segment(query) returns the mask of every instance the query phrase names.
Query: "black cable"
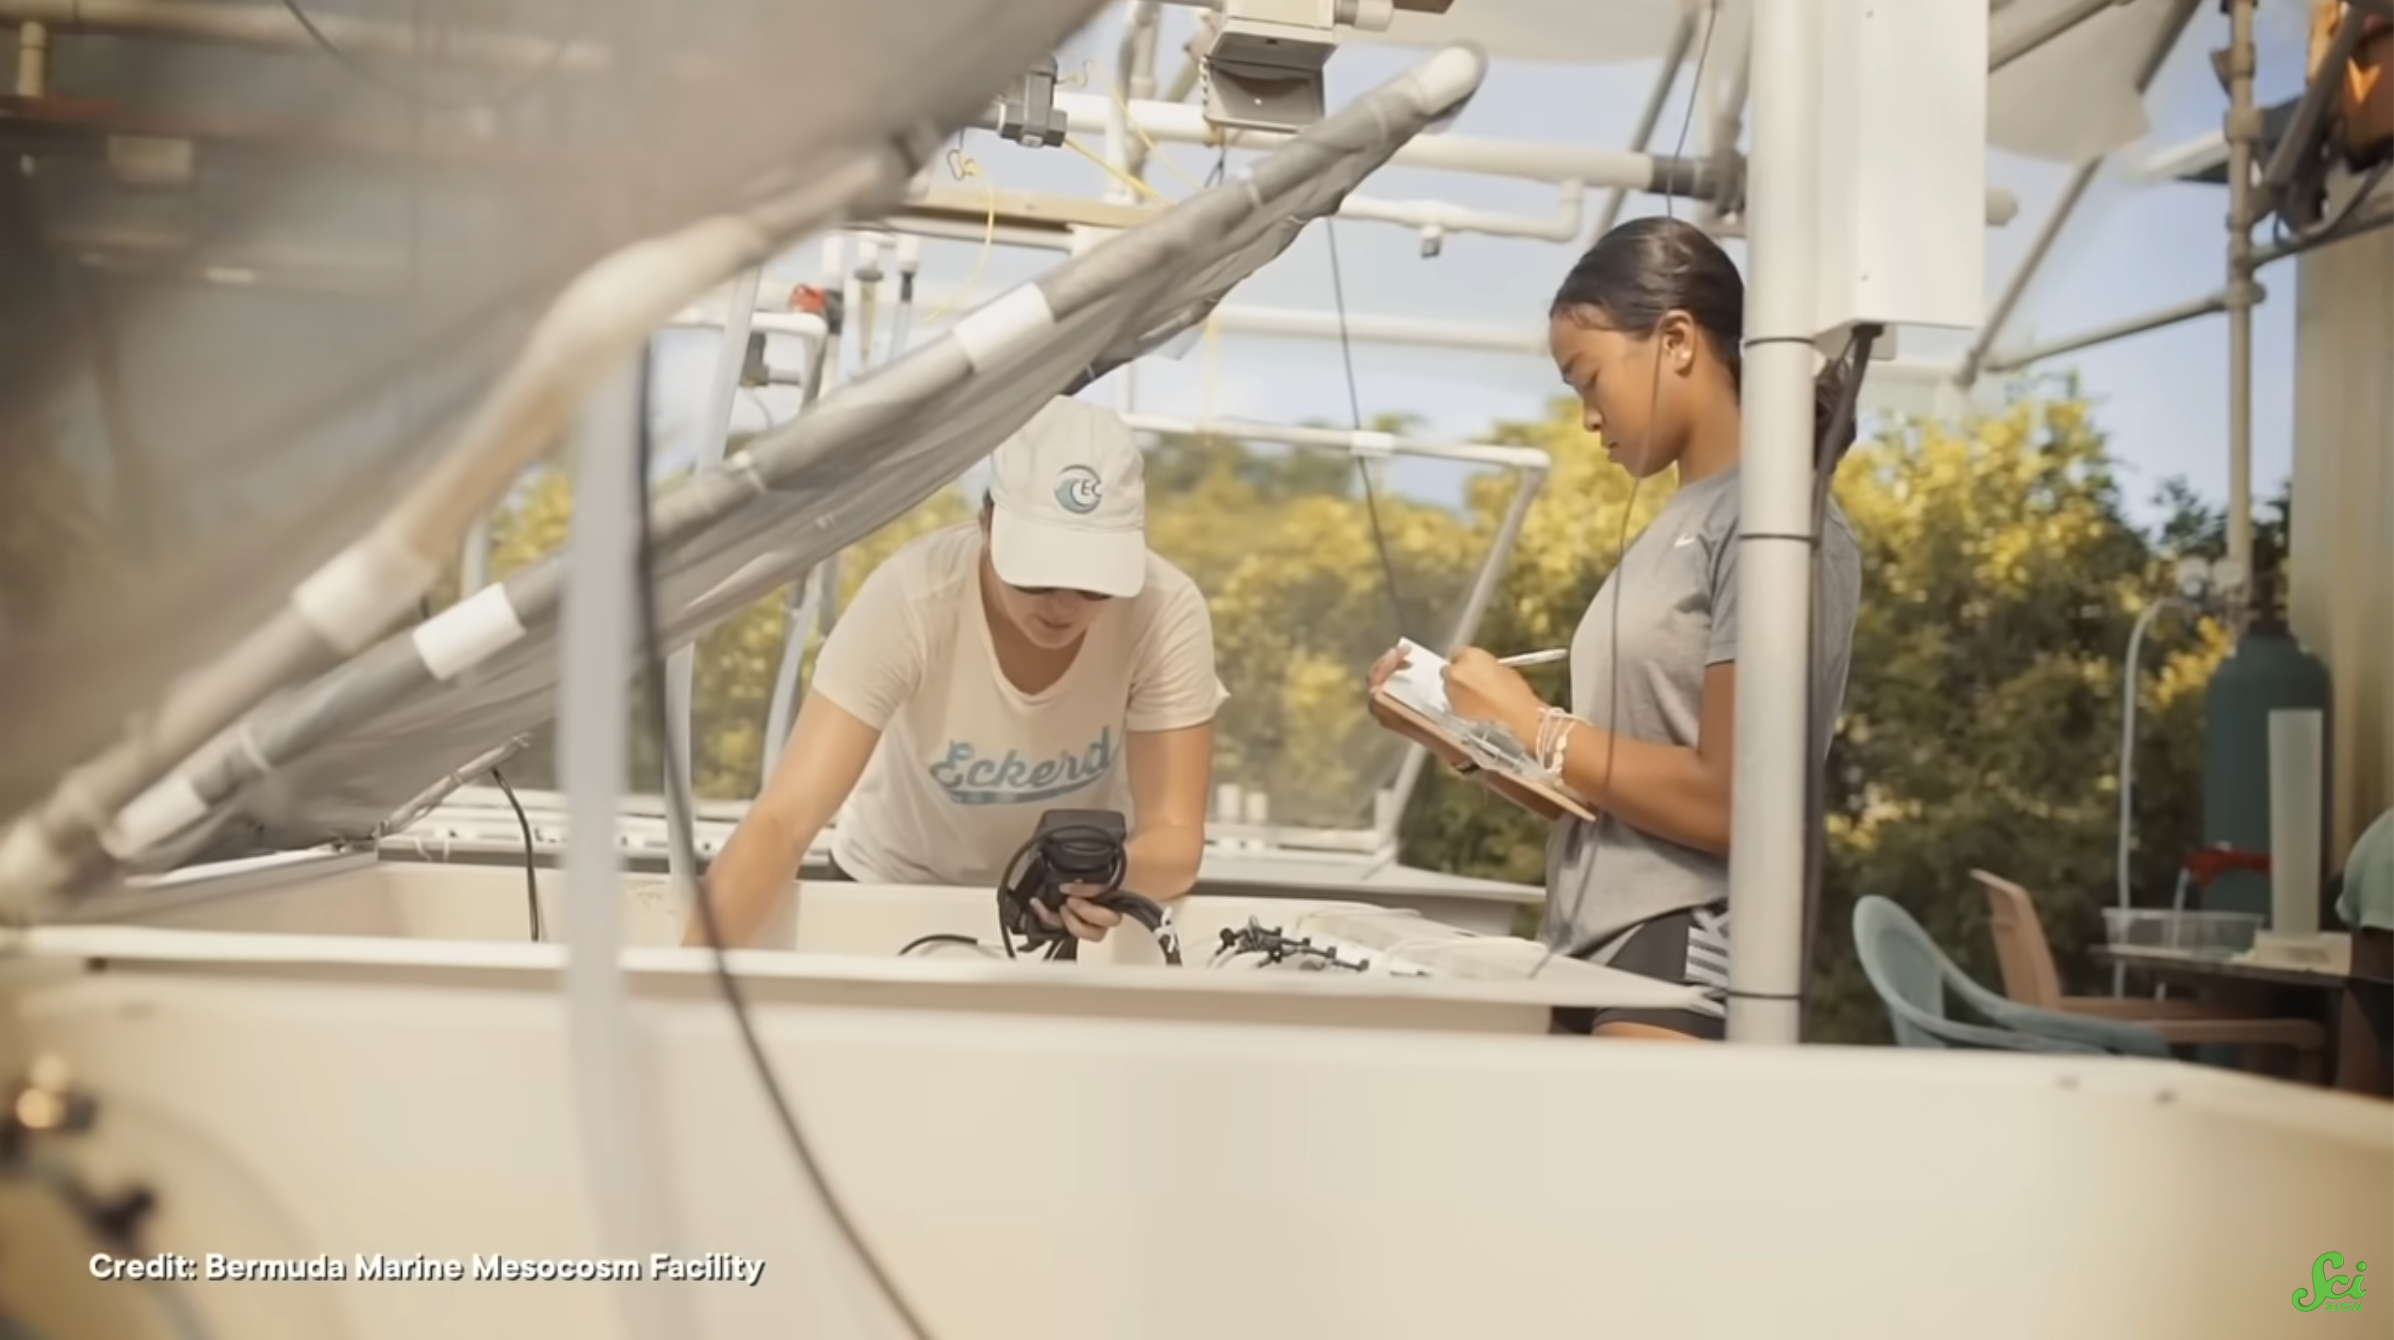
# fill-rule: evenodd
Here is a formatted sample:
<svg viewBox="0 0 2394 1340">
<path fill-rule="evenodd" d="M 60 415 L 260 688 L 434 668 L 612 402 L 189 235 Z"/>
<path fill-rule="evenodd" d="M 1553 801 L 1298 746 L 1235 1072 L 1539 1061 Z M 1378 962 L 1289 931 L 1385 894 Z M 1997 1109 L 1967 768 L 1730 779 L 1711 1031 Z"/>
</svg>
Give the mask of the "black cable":
<svg viewBox="0 0 2394 1340">
<path fill-rule="evenodd" d="M 1606 580 L 1613 586 L 1613 601 L 1608 622 L 1606 738 L 1603 771 L 1606 786 L 1610 787 L 1617 754 L 1621 672 L 1620 657 L 1620 612 L 1624 599 L 1626 553 L 1632 542 L 1629 533 L 1641 481 L 1633 476 L 1624 509 L 1614 565 Z M 1688 101 L 1672 156 L 1682 157 L 1695 114 L 1718 14 L 1717 6 L 1708 11 L 1690 82 Z M 1570 935 L 1601 857 L 1604 813 L 1600 810 L 1597 822 L 1588 826 L 1588 863 L 1576 885 L 1562 921 L 1562 935 Z M 1659 402 L 1661 354 L 1657 349 L 1646 421 L 1651 435 Z M 1535 979 L 1562 949 L 1565 942 L 1549 940 L 1545 951 L 1527 976 Z M 1675 219 L 1672 193 L 1663 193 L 1665 219 Z M 1575 959 L 1595 950 L 1596 944 L 1572 946 L 1570 954 Z"/>
<path fill-rule="evenodd" d="M 422 107 L 453 111 L 487 110 L 495 113 L 512 109 L 556 73 L 567 51 L 580 40 L 580 33 L 569 32 L 556 37 L 548 54 L 524 81 L 499 96 L 452 102 L 425 97 L 422 90 L 422 58 L 420 48 L 408 58 L 409 84 L 404 87 L 388 81 L 333 40 L 318 25 L 298 0 L 281 0 L 285 9 L 301 27 L 314 46 L 366 83 Z M 421 26 L 411 29 L 412 35 L 420 39 Z"/>
<path fill-rule="evenodd" d="M 836 1228 L 913 1340 L 929 1340 L 929 1332 L 860 1232 L 828 1180 L 757 1037 L 745 998 L 730 968 L 717 913 L 703 877 L 690 892 L 712 948 L 714 973 L 756 1074 L 790 1146 Z M 654 555 L 650 529 L 650 470 L 652 443 L 649 402 L 651 371 L 643 361 L 637 427 L 636 478 L 638 541 L 636 570 L 641 677 L 648 712 L 663 743 L 674 739 L 667 702 L 663 661 L 657 650 L 659 627 L 653 578 Z M 691 825 L 688 787 L 677 750 L 663 748 L 666 811 L 673 869 L 698 871 Z"/>
<path fill-rule="evenodd" d="M 1799 1022 L 1808 1008 L 1812 977 L 1811 969 L 1825 866 L 1826 746 L 1817 706 L 1823 551 L 1834 476 L 1848 448 L 1843 439 L 1855 424 L 1862 381 L 1872 347 L 1884 328 L 1866 323 L 1855 327 L 1837 364 L 1841 373 L 1837 402 L 1816 449 L 1809 568 L 1811 594 L 1806 654 L 1806 770 L 1802 937 L 1796 998 Z"/>
<path fill-rule="evenodd" d="M 919 950 L 935 944 L 956 944 L 970 946 L 985 952 L 987 947 L 975 937 L 951 933 L 935 933 L 920 936 L 909 942 L 897 952 L 897 957 L 911 956 Z"/>
<path fill-rule="evenodd" d="M 1127 856 L 1118 836 L 1094 824 L 1061 824 L 1031 837 L 1007 862 L 996 890 L 1000 941 L 1010 959 L 1040 949 L 1049 961 L 1077 961 L 1078 938 L 1067 927 L 1046 925 L 1032 910 L 1036 904 L 1060 913 L 1054 885 L 1063 882 L 1095 884 L 1099 892 L 1078 897 L 1142 925 L 1155 939 L 1168 966 L 1183 965 L 1177 932 L 1167 910 L 1153 899 L 1120 889 L 1127 872 Z M 1057 880 L 1056 871 L 1066 872 L 1070 878 Z"/>
<path fill-rule="evenodd" d="M 1329 249 L 1334 298 L 1352 431 L 1360 435 L 1364 430 L 1343 289 L 1343 274 L 1336 240 L 1334 216 L 1322 218 Z M 1359 454 L 1354 458 L 1363 485 L 1373 538 L 1383 572 L 1387 595 L 1394 613 L 1399 639 L 1406 637 L 1413 626 L 1400 592 L 1394 562 L 1377 506 L 1376 491 L 1366 458 Z"/>
<path fill-rule="evenodd" d="M 527 815 L 516 794 L 501 772 L 495 767 L 490 770 L 490 775 L 503 792 L 516 816 L 521 834 L 531 941 L 538 943 L 544 939 L 541 910 L 539 901 L 534 839 Z"/>
</svg>

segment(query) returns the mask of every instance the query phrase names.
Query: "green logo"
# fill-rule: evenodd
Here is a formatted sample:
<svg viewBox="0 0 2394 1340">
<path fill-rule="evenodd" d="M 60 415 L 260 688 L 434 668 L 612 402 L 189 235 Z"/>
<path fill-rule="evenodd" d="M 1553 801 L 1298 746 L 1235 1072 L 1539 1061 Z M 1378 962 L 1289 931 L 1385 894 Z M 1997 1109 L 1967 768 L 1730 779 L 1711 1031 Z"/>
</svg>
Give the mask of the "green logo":
<svg viewBox="0 0 2394 1340">
<path fill-rule="evenodd" d="M 2317 1256 L 2312 1267 L 2310 1288 L 2293 1291 L 2292 1302 L 2295 1308 L 2306 1313 L 2321 1310 L 2357 1312 L 2364 1306 L 2360 1300 L 2365 1294 L 2361 1278 L 2366 1269 L 2366 1262 L 2354 1261 L 2352 1276 L 2329 1273 L 2343 1268 L 2343 1259 L 2339 1253 L 2330 1251 Z"/>
</svg>

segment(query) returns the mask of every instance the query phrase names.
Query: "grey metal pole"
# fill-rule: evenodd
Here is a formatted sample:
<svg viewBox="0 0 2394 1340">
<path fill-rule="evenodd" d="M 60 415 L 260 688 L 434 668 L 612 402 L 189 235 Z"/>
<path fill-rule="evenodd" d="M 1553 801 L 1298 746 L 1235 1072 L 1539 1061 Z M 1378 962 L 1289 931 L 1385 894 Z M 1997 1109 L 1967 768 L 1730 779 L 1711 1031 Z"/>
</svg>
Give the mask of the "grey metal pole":
<svg viewBox="0 0 2394 1340">
<path fill-rule="evenodd" d="M 1629 148 L 1641 153 L 1648 149 L 1693 42 L 1699 20 L 1692 11 L 1679 20 L 1646 103 L 1642 109 Z M 1615 226 L 1628 196 L 1627 190 L 1618 186 L 1611 188 L 1589 241 L 1590 246 Z"/>
<path fill-rule="evenodd" d="M 2101 155 L 2078 166 L 2028 253 L 2012 277 L 1973 342 L 1956 375 L 1957 384 L 1969 388 L 1983 370 L 1990 369 L 1989 354 L 2103 166 L 2107 158 Z M 2191 20 L 2201 0 L 2177 0 L 2172 13 L 2134 80 L 2139 95 L 2148 89 Z M 2000 56 L 1990 63 L 1990 72 L 2001 68 L 2005 60 Z"/>
</svg>

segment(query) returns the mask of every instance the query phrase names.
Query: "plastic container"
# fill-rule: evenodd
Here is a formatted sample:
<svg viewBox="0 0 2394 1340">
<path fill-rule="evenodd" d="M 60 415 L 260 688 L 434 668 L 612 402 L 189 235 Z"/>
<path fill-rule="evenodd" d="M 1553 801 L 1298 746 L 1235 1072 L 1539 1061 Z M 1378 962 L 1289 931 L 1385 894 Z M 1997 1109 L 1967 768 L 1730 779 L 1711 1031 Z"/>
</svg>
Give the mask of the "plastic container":
<svg viewBox="0 0 2394 1340">
<path fill-rule="evenodd" d="M 2266 918 L 2256 913 L 2135 908 L 2105 908 L 2103 913 L 2108 944 L 2121 948 L 2157 949 L 2210 957 L 2230 957 L 2251 950 Z"/>
</svg>

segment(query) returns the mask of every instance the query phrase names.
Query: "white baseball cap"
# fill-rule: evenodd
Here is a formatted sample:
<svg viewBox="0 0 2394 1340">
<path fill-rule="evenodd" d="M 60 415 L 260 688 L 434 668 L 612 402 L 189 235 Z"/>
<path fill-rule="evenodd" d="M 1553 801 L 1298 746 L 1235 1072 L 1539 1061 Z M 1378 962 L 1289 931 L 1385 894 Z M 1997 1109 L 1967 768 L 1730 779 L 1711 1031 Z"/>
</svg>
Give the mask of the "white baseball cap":
<svg viewBox="0 0 2394 1340">
<path fill-rule="evenodd" d="M 1016 588 L 1076 590 L 1117 597 L 1133 597 L 1143 590 L 1148 558 L 1144 532 L 1144 460 L 1126 423 L 1112 410 L 1059 396 L 992 453 L 990 499 L 992 505 L 991 558 L 999 579 Z"/>
</svg>

